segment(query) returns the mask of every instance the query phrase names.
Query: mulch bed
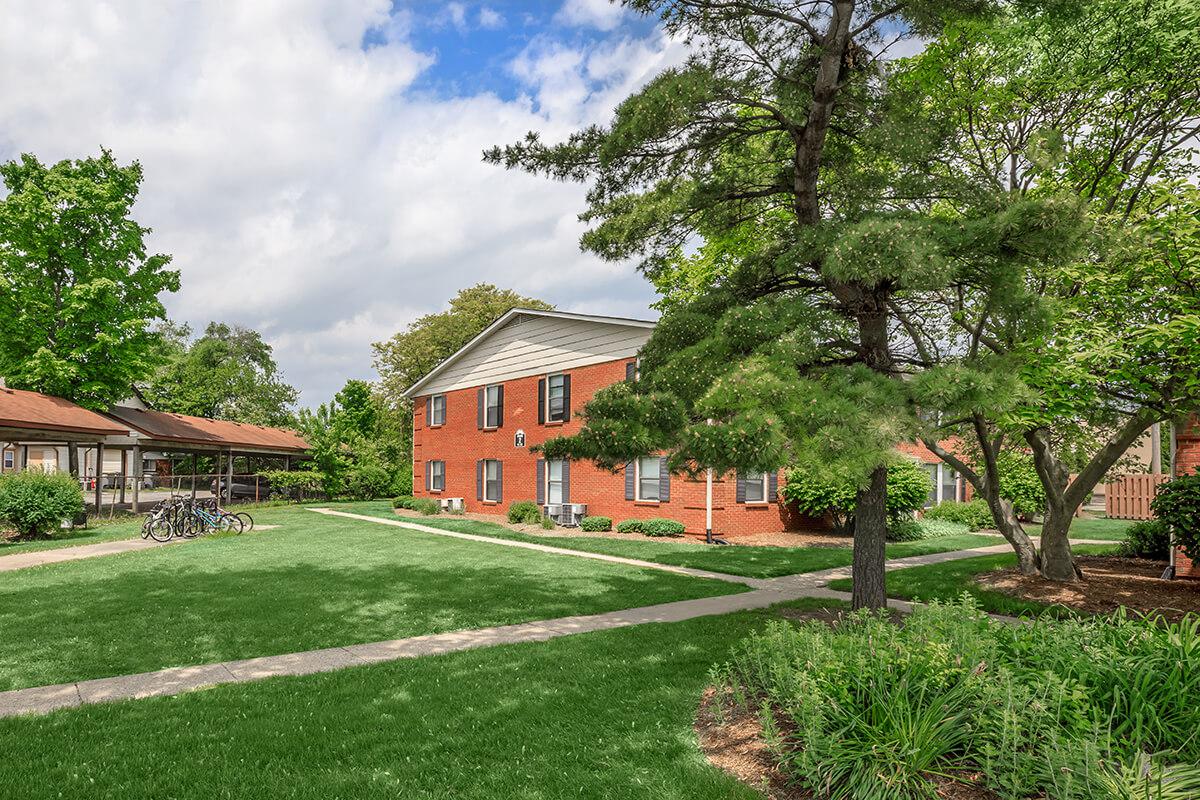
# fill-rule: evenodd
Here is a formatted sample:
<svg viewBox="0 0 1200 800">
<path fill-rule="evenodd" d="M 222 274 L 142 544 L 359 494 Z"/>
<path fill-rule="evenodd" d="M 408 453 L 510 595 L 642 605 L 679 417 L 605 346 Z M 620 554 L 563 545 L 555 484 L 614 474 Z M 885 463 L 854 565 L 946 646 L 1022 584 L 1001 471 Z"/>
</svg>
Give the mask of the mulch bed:
<svg viewBox="0 0 1200 800">
<path fill-rule="evenodd" d="M 1142 559 L 1077 555 L 1076 559 L 1085 579 L 1074 584 L 1064 584 L 1021 575 L 1013 568 L 979 574 L 975 580 L 981 587 L 1023 599 L 1049 604 L 1058 604 L 1090 613 L 1110 614 L 1122 606 L 1144 614 L 1159 614 L 1175 622 L 1188 613 L 1200 613 L 1200 582 L 1185 580 L 1170 581 L 1161 579 L 1166 563 Z"/>
</svg>

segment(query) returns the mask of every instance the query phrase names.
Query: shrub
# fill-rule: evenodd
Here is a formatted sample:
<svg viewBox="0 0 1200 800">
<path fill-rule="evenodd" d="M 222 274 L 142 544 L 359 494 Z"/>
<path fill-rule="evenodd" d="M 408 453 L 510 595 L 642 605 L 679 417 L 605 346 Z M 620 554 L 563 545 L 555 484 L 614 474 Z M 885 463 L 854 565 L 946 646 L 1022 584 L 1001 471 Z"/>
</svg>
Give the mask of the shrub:
<svg viewBox="0 0 1200 800">
<path fill-rule="evenodd" d="M 1161 560 L 1167 560 L 1169 556 L 1170 527 L 1161 520 L 1146 520 L 1134 523 L 1127 529 L 1124 540 L 1119 544 L 1119 552 L 1121 556 Z"/>
<path fill-rule="evenodd" d="M 551 517 L 547 516 L 543 516 L 540 521 L 541 527 L 545 530 L 553 530 L 556 526 L 555 521 Z"/>
<path fill-rule="evenodd" d="M 997 465 L 1000 495 L 1012 502 L 1015 512 L 1025 518 L 1045 513 L 1047 500 L 1044 488 L 1038 476 L 1032 456 L 1026 453 L 1009 451 L 1004 451 L 997 457 Z"/>
<path fill-rule="evenodd" d="M 722 699 L 762 715 L 764 735 L 788 777 L 817 796 L 846 800 L 864 797 L 906 800 L 935 796 L 929 776 L 949 769 L 981 772 L 983 787 L 1008 798 L 1043 796 L 1073 800 L 1101 797 L 1188 797 L 1196 784 L 1200 709 L 1193 700 L 1200 690 L 1200 619 L 1193 617 L 1179 623 L 1114 616 L 1083 619 L 1038 618 L 1018 626 L 991 621 L 969 600 L 956 605 L 935 604 L 915 610 L 900 628 L 884 616 L 858 612 L 834 628 L 822 623 L 774 623 L 736 645 L 731 660 L 712 672 Z M 1155 794 L 1157 779 L 1172 784 L 1175 794 Z M 1134 791 L 1117 793 L 1105 788 L 1121 785 Z"/>
<path fill-rule="evenodd" d="M 906 542 L 919 540 L 925 538 L 925 530 L 919 521 L 913 518 L 902 517 L 889 520 L 887 526 L 886 537 L 888 541 L 899 542 Z"/>
<path fill-rule="evenodd" d="M 989 529 L 994 527 L 994 521 L 990 510 L 987 505 L 986 501 L 978 498 L 968 502 L 946 501 L 927 509 L 922 516 L 924 520 L 944 520 L 965 525 L 972 531 Z"/>
<path fill-rule="evenodd" d="M 680 536 L 685 532 L 685 526 L 681 523 L 674 520 L 663 518 L 653 518 L 642 521 L 642 534 L 655 537 Z"/>
<path fill-rule="evenodd" d="M 510 504 L 507 513 L 508 522 L 514 524 L 540 524 L 542 519 L 542 513 L 540 508 L 534 501 L 516 501 Z"/>
<path fill-rule="evenodd" d="M 612 527 L 612 518 L 603 516 L 586 516 L 580 521 L 580 526 L 583 531 L 590 532 L 604 532 L 611 531 Z"/>
<path fill-rule="evenodd" d="M 617 532 L 622 533 L 644 533 L 644 520 L 630 519 L 619 522 L 617 526 Z"/>
<path fill-rule="evenodd" d="M 410 495 L 401 495 L 394 498 L 392 502 L 393 508 L 397 508 L 410 509 L 412 502 L 415 498 Z"/>
<path fill-rule="evenodd" d="M 781 494 L 785 500 L 794 503 L 800 512 L 809 516 L 820 517 L 828 513 L 833 514 L 835 526 L 842 531 L 849 528 L 854 514 L 857 488 L 851 481 L 836 480 L 820 468 L 796 467 L 788 468 Z M 928 476 L 920 466 L 908 458 L 897 458 L 888 468 L 887 510 L 890 517 L 896 518 L 920 509 L 926 501 L 932 487 Z"/>
<path fill-rule="evenodd" d="M 83 496 L 78 482 L 67 473 L 48 473 L 37 470 L 27 470 L 0 477 L 0 520 L 12 526 L 22 538 L 42 536 L 61 525 L 63 520 L 73 520 L 84 513 Z"/>
<path fill-rule="evenodd" d="M 1158 519 L 1171 528 L 1176 542 L 1190 559 L 1200 562 L 1200 467 L 1192 475 L 1180 476 L 1159 487 L 1157 495 L 1150 505 Z"/>
<path fill-rule="evenodd" d="M 301 500 L 324 495 L 324 477 L 321 473 L 309 470 L 273 470 L 260 473 L 270 486 L 270 491 L 272 499 L 282 499 Z"/>
<path fill-rule="evenodd" d="M 388 495 L 392 490 L 394 478 L 387 470 L 380 466 L 371 464 L 357 465 L 347 473 L 345 483 L 345 492 L 354 499 L 370 500 Z"/>
<path fill-rule="evenodd" d="M 440 502 L 433 498 L 418 498 L 410 496 L 400 496 L 393 499 L 393 507 L 406 509 L 416 511 L 427 516 L 439 514 L 441 510 Z"/>
</svg>

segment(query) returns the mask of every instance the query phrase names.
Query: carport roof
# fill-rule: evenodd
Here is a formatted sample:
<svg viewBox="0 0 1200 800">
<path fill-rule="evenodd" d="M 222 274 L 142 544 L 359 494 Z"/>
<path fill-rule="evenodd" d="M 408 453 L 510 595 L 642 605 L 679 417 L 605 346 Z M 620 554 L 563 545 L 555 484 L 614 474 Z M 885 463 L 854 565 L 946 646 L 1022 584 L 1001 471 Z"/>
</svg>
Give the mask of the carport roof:
<svg viewBox="0 0 1200 800">
<path fill-rule="evenodd" d="M 120 406 L 115 406 L 108 411 L 109 415 L 152 440 L 190 445 L 201 445 L 221 448 L 242 447 L 291 453 L 300 453 L 309 449 L 309 444 L 295 432 L 291 430 L 149 410 Z"/>
<path fill-rule="evenodd" d="M 2 388 L 0 392 L 0 427 L 6 428 L 94 435 L 100 437 L 111 435 L 128 435 L 128 428 L 98 413 L 91 411 L 65 399 L 30 391 Z"/>
</svg>

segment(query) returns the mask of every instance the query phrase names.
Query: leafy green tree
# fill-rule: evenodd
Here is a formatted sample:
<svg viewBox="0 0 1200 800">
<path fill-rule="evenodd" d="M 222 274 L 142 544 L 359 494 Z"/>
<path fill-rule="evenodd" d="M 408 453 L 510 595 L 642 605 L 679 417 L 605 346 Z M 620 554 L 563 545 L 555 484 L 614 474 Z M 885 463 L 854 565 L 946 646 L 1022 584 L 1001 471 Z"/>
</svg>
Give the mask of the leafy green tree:
<svg viewBox="0 0 1200 800">
<path fill-rule="evenodd" d="M 482 283 L 460 291 L 450 302 L 449 310 L 422 316 L 388 340 L 374 344 L 375 366 L 381 377 L 382 393 L 402 405 L 401 395 L 410 386 L 505 313 L 515 307 L 550 310 L 554 307 L 543 301 L 523 296 L 513 291 Z"/>
<path fill-rule="evenodd" d="M 618 106 L 612 123 L 579 130 L 561 144 L 547 145 L 533 132 L 522 142 L 486 152 L 488 161 L 589 185 L 582 247 L 612 261 L 640 257 L 642 269 L 660 286 L 698 243 L 702 262 L 683 272 L 681 302 L 665 304 L 663 317 L 642 356 L 641 381 L 600 392 L 584 411 L 586 427 L 577 438 L 547 442 L 544 450 L 616 465 L 648 452 L 666 451 L 675 470 L 775 469 L 787 464 L 821 466 L 855 485 L 854 606 L 883 606 L 887 463 L 893 446 L 918 429 L 906 380 L 911 365 L 893 350 L 898 305 L 928 303 L 931 291 L 952 286 L 968 277 L 967 264 L 982 262 L 1004 274 L 1049 244 L 1054 258 L 1072 241 L 1078 214 L 1052 198 L 1010 199 L 940 169 L 944 138 L 952 130 L 920 82 L 886 54 L 896 40 L 935 36 L 947 23 L 987 8 L 987 3 L 728 0 L 640 0 L 627 5 L 660 17 L 669 33 L 690 40 L 693 54 L 684 65 L 665 70 Z M 946 195 L 962 198 L 962 210 L 939 208 Z"/>
<path fill-rule="evenodd" d="M 8 193 L 0 202 L 0 373 L 10 386 L 63 397 L 91 408 L 102 409 L 128 395 L 132 386 L 152 370 L 153 321 L 165 318 L 160 294 L 179 290 L 179 273 L 168 268 L 170 256 L 147 253 L 144 238 L 150 231 L 131 216 L 144 172 L 137 162 L 121 167 L 106 149 L 99 157 L 64 161 L 47 167 L 31 154 L 0 166 L 0 174 Z M 77 449 L 70 447 L 72 474 L 78 473 Z"/>
<path fill-rule="evenodd" d="M 164 362 L 141 388 L 151 407 L 168 412 L 272 426 L 289 425 L 298 394 L 295 388 L 285 382 L 274 360 L 271 347 L 257 331 L 212 321 L 201 336 L 192 341 L 188 326 L 165 326 L 160 332 L 160 349 Z"/>
<path fill-rule="evenodd" d="M 1074 196 L 1087 214 L 1088 226 L 1076 257 L 1031 265 L 998 305 L 991 287 L 958 286 L 943 295 L 941 324 L 929 325 L 928 305 L 912 312 L 902 330 L 913 339 L 912 359 L 928 369 L 917 392 L 922 403 L 943 410 L 942 425 L 927 430 L 925 442 L 961 472 L 989 504 L 999 528 L 1014 546 L 1023 572 L 1068 582 L 1078 577 L 1068 538 L 1073 513 L 1148 427 L 1200 405 L 1200 251 L 1197 247 L 1200 201 L 1195 186 L 1178 178 L 1196 174 L 1194 138 L 1200 127 L 1200 34 L 1196 4 L 1163 0 L 1100 0 L 1090 3 L 1046 3 L 1014 7 L 989 19 L 960 23 L 937 39 L 915 61 L 913 73 L 955 124 L 948 162 L 956 172 L 1015 197 Z M 1001 489 L 999 454 L 1013 446 L 1028 450 L 1047 498 L 1040 553 L 1035 551 Z M 971 462 L 936 447 L 936 440 L 952 432 L 968 438 L 979 457 Z"/>
</svg>

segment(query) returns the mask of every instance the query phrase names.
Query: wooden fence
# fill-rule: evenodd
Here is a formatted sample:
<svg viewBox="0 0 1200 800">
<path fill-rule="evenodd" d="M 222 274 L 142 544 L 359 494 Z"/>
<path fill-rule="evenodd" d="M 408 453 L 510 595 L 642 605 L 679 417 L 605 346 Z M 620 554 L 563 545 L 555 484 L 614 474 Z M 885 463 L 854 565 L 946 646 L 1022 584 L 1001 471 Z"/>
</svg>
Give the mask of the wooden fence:
<svg viewBox="0 0 1200 800">
<path fill-rule="evenodd" d="M 1168 481 L 1170 476 L 1162 473 L 1146 473 L 1119 476 L 1117 481 L 1105 485 L 1105 499 L 1106 515 L 1110 518 L 1142 520 L 1151 519 L 1153 515 L 1150 508 L 1150 503 L 1156 495 L 1158 486 Z"/>
</svg>

